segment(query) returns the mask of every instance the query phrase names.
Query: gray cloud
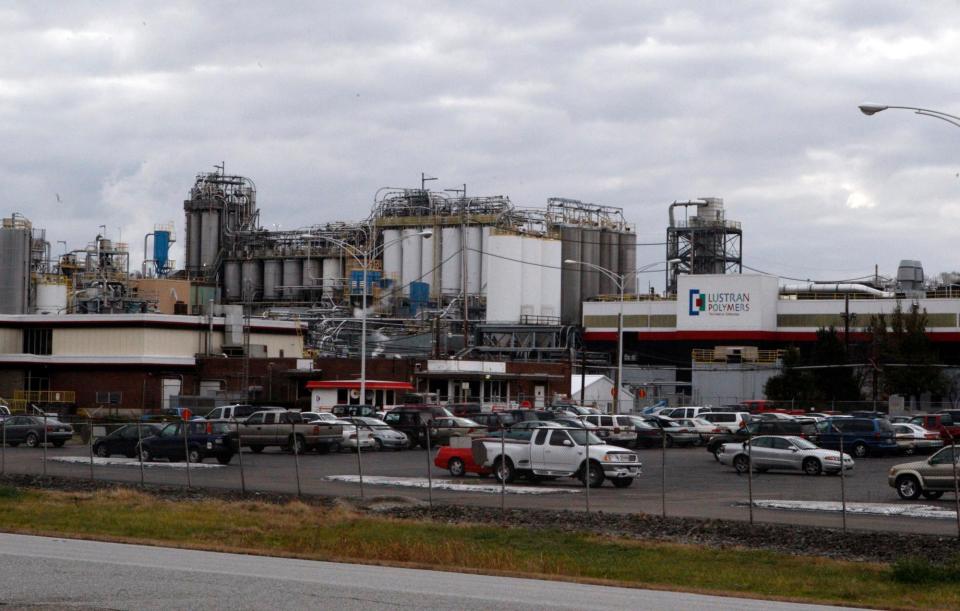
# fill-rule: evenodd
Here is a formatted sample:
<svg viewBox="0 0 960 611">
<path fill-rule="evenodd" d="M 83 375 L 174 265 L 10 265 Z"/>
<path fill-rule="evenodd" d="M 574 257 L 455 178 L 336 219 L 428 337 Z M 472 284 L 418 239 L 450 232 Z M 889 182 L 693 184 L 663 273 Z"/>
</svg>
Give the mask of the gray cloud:
<svg viewBox="0 0 960 611">
<path fill-rule="evenodd" d="M 473 194 L 505 194 L 521 205 L 537 205 L 554 194 L 625 207 L 642 241 L 662 242 L 669 201 L 709 195 L 725 197 L 730 217 L 744 222 L 744 254 L 750 266 L 790 276 L 828 279 L 894 271 L 899 258 L 921 258 L 929 273 L 960 267 L 950 253 L 959 209 L 955 128 L 896 110 L 866 119 L 855 106 L 868 101 L 957 111 L 952 84 L 960 42 L 955 1 L 913 5 L 900 2 L 702 3 L 296 3 L 124 3 L 78 2 L 48 7 L 19 2 L 0 11 L 0 169 L 6 212 L 20 211 L 74 248 L 92 239 L 101 223 L 136 246 L 155 224 L 175 221 L 182 231 L 182 202 L 195 174 L 219 162 L 257 181 L 264 224 L 290 227 L 364 217 L 379 186 L 415 186 L 421 170 L 440 177 L 438 189 L 466 183 Z M 662 247 L 641 247 L 641 264 L 663 258 Z"/>
</svg>

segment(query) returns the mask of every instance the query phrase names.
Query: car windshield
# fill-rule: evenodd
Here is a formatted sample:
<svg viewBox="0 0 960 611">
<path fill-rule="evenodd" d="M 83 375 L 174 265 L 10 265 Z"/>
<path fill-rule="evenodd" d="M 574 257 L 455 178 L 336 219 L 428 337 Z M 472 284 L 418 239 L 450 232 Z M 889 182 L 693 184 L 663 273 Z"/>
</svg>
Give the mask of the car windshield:
<svg viewBox="0 0 960 611">
<path fill-rule="evenodd" d="M 575 443 L 579 445 L 585 445 L 588 443 L 592 445 L 598 445 L 604 443 L 597 436 L 584 430 L 567 430 L 568 434 L 572 437 Z"/>
<path fill-rule="evenodd" d="M 465 418 L 454 418 L 454 423 L 455 421 L 456 426 L 463 427 L 478 427 L 479 424 L 472 420 Z"/>
<path fill-rule="evenodd" d="M 801 438 L 792 438 L 791 442 L 801 450 L 810 450 L 819 448 L 815 444 L 805 439 Z"/>
</svg>

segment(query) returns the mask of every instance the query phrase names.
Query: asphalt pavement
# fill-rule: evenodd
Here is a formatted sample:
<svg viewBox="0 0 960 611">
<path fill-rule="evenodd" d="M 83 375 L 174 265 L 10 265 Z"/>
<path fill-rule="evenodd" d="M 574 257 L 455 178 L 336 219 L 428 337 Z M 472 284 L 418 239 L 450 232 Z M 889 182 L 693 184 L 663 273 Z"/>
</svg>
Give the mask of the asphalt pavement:
<svg viewBox="0 0 960 611">
<path fill-rule="evenodd" d="M 640 512 L 672 516 L 748 520 L 751 487 L 754 499 L 810 502 L 841 501 L 841 486 L 848 502 L 892 504 L 898 506 L 924 504 L 951 511 L 956 507 L 951 494 L 938 501 L 901 501 L 886 481 L 889 466 L 911 459 L 900 457 L 873 457 L 861 459 L 842 481 L 839 476 L 807 476 L 799 473 L 771 472 L 755 475 L 751 479 L 717 463 L 703 448 L 670 448 L 665 453 L 657 449 L 639 451 L 645 473 L 628 489 L 615 489 L 609 484 L 589 492 L 590 510 L 621 513 Z M 362 489 L 357 482 L 331 481 L 330 476 L 367 476 L 363 491 L 364 496 L 399 495 L 437 502 L 499 507 L 501 500 L 493 479 L 470 476 L 455 480 L 462 484 L 486 484 L 486 491 L 426 490 L 428 466 L 433 480 L 454 480 L 445 470 L 432 466 L 432 458 L 423 450 L 371 452 L 329 455 L 305 454 L 296 459 L 287 452 L 266 450 L 261 455 L 244 451 L 242 471 L 239 455 L 225 468 L 208 459 L 206 468 L 190 468 L 190 485 L 197 487 L 270 492 L 319 495 L 359 497 Z M 584 510 L 588 504 L 586 490 L 574 479 L 561 479 L 534 486 L 521 480 L 510 486 L 503 502 L 507 507 Z M 894 516 L 847 515 L 849 528 L 956 535 L 955 520 Z M 46 474 L 78 478 L 91 478 L 87 447 L 72 445 L 47 449 Z M 755 521 L 839 527 L 843 518 L 838 513 L 754 508 Z M 3 448 L 1 466 L 7 473 L 43 474 L 43 450 L 35 448 Z M 140 470 L 135 460 L 129 465 L 94 465 L 93 476 L 97 479 L 133 483 L 141 482 Z M 144 467 L 143 478 L 147 484 L 187 485 L 187 472 L 182 463 L 176 468 Z M 371 485 L 369 476 L 419 478 L 421 487 Z M 546 486 L 561 491 L 547 494 L 518 494 Z M 58 462 L 68 456 L 79 463 Z"/>
<path fill-rule="evenodd" d="M 798 611 L 828 607 L 682 593 L 432 571 L 287 559 L 7 534 L 0 534 L 0 605 L 9 608 L 150 609 L 271 609 L 334 608 L 348 610 L 368 610 L 392 608 L 429 609 L 682 609 L 760 611 Z"/>
</svg>

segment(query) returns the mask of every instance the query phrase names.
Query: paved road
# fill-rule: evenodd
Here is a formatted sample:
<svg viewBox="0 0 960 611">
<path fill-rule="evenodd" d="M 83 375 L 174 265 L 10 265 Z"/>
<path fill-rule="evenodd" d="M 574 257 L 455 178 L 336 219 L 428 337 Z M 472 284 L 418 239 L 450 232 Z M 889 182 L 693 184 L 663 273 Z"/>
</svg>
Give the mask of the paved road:
<svg viewBox="0 0 960 611">
<path fill-rule="evenodd" d="M 672 516 L 702 517 L 747 520 L 748 479 L 717 463 L 703 448 L 674 448 L 666 451 L 666 514 Z M 641 512 L 658 514 L 662 511 L 661 478 L 661 450 L 639 450 L 645 473 L 630 489 L 615 489 L 608 484 L 590 492 L 591 509 L 622 513 Z M 840 501 L 840 480 L 837 476 L 810 477 L 796 473 L 768 473 L 756 475 L 752 482 L 755 499 Z M 359 496 L 358 484 L 326 480 L 329 475 L 357 475 L 357 454 L 319 455 L 311 453 L 300 457 L 300 488 L 306 494 Z M 268 450 L 261 454 L 243 453 L 244 477 L 247 490 L 297 493 L 297 478 L 294 458 L 286 453 Z M 901 457 L 861 459 L 845 479 L 847 501 L 904 504 L 887 484 L 886 475 L 890 465 L 908 460 Z M 423 449 L 399 452 L 363 453 L 362 458 L 364 475 L 426 477 L 428 457 Z M 848 516 L 849 528 L 956 535 L 956 525 L 952 520 L 891 517 Z M 574 493 L 541 495 L 508 495 L 506 506 L 557 509 L 584 509 L 587 497 L 577 481 L 566 479 L 550 482 L 549 486 L 566 488 Z M 757 521 L 810 524 L 839 527 L 842 519 L 838 514 L 757 509 L 754 513 Z M 230 466 L 191 471 L 193 486 L 241 489 L 240 457 L 235 457 Z M 39 474 L 43 471 L 42 450 L 20 447 L 4 449 L 2 457 L 7 472 Z M 434 490 L 434 501 L 499 507 L 501 498 L 497 494 L 473 493 Z M 96 466 L 95 478 L 129 482 L 141 481 L 137 466 Z M 186 485 L 185 469 L 145 469 L 146 483 Z M 87 464 L 67 464 L 48 460 L 48 474 L 88 479 L 91 473 Z M 426 499 L 429 491 L 422 489 L 366 485 L 365 495 L 401 495 Z M 48 448 L 47 457 L 86 456 L 86 447 L 68 446 L 60 449 Z M 939 501 L 921 501 L 948 510 L 955 508 L 952 494 Z M 450 479 L 447 472 L 431 466 L 432 477 Z M 465 481 L 479 481 L 474 476 Z"/>
<path fill-rule="evenodd" d="M 85 609 L 273 609 L 328 608 L 365 610 L 393 608 L 426 609 L 692 609 L 741 611 L 831 609 L 824 607 L 657 591 L 585 585 L 557 582 L 275 558 L 5 534 L 0 534 L 0 603 L 6 607 L 71 607 Z"/>
</svg>

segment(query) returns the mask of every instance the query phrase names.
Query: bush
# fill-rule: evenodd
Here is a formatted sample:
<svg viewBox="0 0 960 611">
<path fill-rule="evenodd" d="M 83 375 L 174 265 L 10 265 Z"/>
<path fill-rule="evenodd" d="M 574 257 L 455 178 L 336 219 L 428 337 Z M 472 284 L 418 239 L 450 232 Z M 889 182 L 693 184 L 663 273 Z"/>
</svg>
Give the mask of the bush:
<svg viewBox="0 0 960 611">
<path fill-rule="evenodd" d="M 911 584 L 942 583 L 952 582 L 960 583 L 960 556 L 955 556 L 943 563 L 935 563 L 926 558 L 920 557 L 910 557 L 898 560 L 892 566 L 894 580 L 900 583 Z"/>
<path fill-rule="evenodd" d="M 0 499 L 7 499 L 11 500 L 20 498 L 22 494 L 20 490 L 12 486 L 0 486 Z"/>
</svg>

